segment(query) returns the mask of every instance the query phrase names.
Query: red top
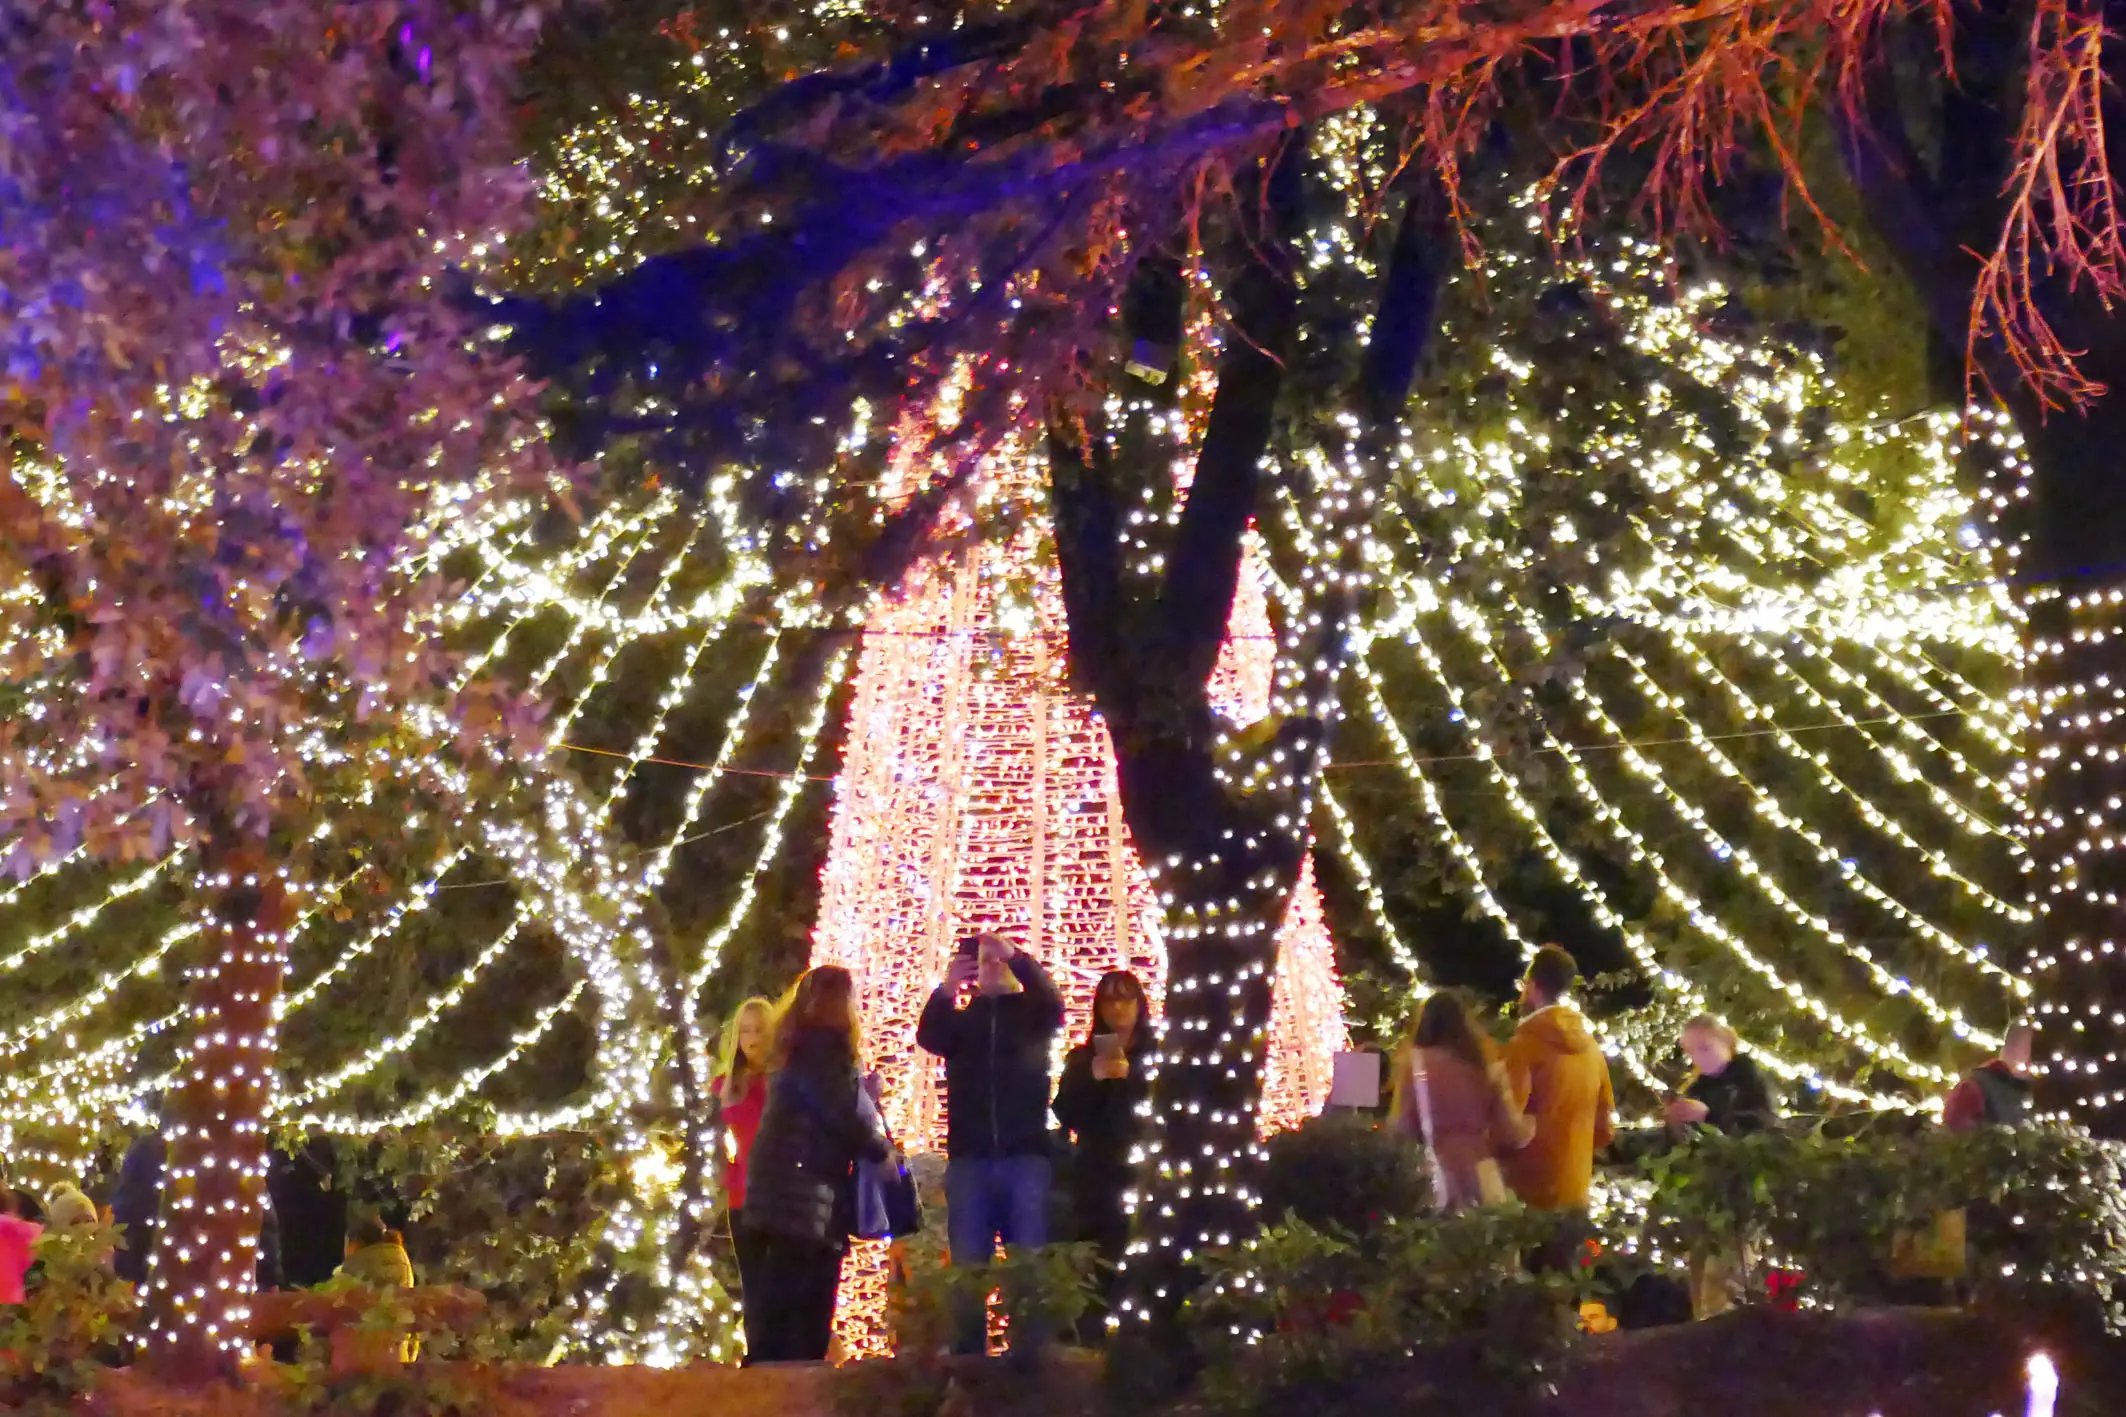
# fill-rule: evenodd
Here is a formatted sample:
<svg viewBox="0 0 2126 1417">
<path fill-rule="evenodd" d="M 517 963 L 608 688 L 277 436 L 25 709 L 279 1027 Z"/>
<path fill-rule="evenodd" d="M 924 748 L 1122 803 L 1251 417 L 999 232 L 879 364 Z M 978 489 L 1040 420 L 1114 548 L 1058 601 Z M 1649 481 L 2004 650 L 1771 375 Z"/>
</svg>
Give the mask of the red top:
<svg viewBox="0 0 2126 1417">
<path fill-rule="evenodd" d="M 1958 1131 L 1975 1129 L 1989 1121 L 1987 1096 L 1979 1076 L 1980 1072 L 1990 1072 L 2003 1079 L 2016 1080 L 2018 1076 L 2002 1060 L 1995 1058 L 1984 1063 L 1963 1077 L 1946 1099 L 1942 1124 L 1947 1130 Z"/>
<path fill-rule="evenodd" d="M 0 1215 L 0 1304 L 19 1305 L 25 1301 L 25 1275 L 33 1260 L 33 1247 L 45 1227 L 11 1215 Z"/>
<path fill-rule="evenodd" d="M 730 1207 L 734 1212 L 743 1208 L 747 1165 L 752 1145 L 761 1122 L 768 1090 L 765 1078 L 757 1076 L 743 1099 L 724 1104 L 722 1111 L 725 1126 L 735 1145 L 735 1153 L 726 1169 L 726 1186 Z M 720 1101 L 723 1096 L 725 1079 L 718 1077 L 711 1086 Z"/>
</svg>

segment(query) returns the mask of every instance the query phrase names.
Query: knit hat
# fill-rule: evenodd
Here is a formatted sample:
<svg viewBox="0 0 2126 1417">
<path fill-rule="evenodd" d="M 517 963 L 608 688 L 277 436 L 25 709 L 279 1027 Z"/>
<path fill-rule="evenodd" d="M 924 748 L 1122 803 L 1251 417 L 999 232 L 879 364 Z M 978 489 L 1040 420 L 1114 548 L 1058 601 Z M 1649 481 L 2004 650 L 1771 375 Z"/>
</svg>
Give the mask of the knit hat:
<svg viewBox="0 0 2126 1417">
<path fill-rule="evenodd" d="M 51 1193 L 47 1202 L 48 1222 L 52 1230 L 61 1232 L 95 1227 L 99 1222 L 95 1204 L 77 1187 L 71 1184 L 62 1184 Z"/>
</svg>

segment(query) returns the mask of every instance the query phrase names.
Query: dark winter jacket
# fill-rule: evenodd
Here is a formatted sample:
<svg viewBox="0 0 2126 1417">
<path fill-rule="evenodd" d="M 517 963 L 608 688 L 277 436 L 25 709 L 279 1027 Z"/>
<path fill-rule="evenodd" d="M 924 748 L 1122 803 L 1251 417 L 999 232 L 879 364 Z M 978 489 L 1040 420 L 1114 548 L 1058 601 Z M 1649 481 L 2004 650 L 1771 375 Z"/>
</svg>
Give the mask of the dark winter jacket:
<svg viewBox="0 0 2126 1417">
<path fill-rule="evenodd" d="M 166 1143 L 158 1131 L 136 1138 L 125 1154 L 111 1202 L 113 1222 L 123 1228 L 123 1238 L 112 1263 L 117 1276 L 138 1286 L 144 1284 L 156 1237 L 162 1183 L 167 1151 Z"/>
<path fill-rule="evenodd" d="M 746 1200 L 739 1222 L 745 1229 L 839 1248 L 845 1240 L 852 1211 L 853 1167 L 859 1159 L 882 1160 L 889 1152 L 888 1142 L 859 1102 L 857 1069 L 846 1036 L 830 1028 L 805 1028 L 797 1035 L 785 1067 L 770 1076 L 768 1097 L 748 1160 Z"/>
<path fill-rule="evenodd" d="M 1950 1095 L 1945 1108 L 1944 1125 L 1950 1130 L 1968 1130 L 1982 1125 L 2014 1127 L 2026 1126 L 2031 1120 L 2033 1089 L 2028 1080 L 2015 1074 L 2004 1062 L 1994 1059 L 1968 1073 Z"/>
<path fill-rule="evenodd" d="M 1074 1046 L 1067 1055 L 1056 1093 L 1053 1110 L 1060 1125 L 1074 1140 L 1070 1171 L 1071 1188 L 1080 1206 L 1113 1193 L 1117 1203 L 1133 1172 L 1130 1155 L 1140 1139 L 1144 1122 L 1137 1109 L 1150 1093 L 1149 1061 L 1155 1046 L 1154 1029 L 1142 1025 L 1134 1031 L 1127 1053 L 1130 1069 L 1125 1078 L 1099 1079 L 1093 1075 L 1094 1050 L 1090 1042 Z"/>
<path fill-rule="evenodd" d="M 1769 1129 L 1777 1119 L 1777 1109 L 1769 1085 L 1751 1056 L 1737 1051 L 1718 1074 L 1696 1076 L 1684 1089 L 1683 1096 L 1702 1103 L 1709 1109 L 1705 1124 L 1722 1134 L 1737 1135 Z"/>
<path fill-rule="evenodd" d="M 1049 976 L 1032 957 L 1020 951 L 1009 964 L 1022 987 L 1021 993 L 979 994 L 964 1007 L 957 1007 L 951 989 L 942 986 L 932 994 L 921 1016 L 916 1037 L 920 1047 L 944 1059 L 947 1073 L 948 1157 L 956 1159 L 1047 1155 L 1050 1145 L 1049 1113 L 1052 1040 L 1063 1024 L 1064 1002 Z"/>
</svg>

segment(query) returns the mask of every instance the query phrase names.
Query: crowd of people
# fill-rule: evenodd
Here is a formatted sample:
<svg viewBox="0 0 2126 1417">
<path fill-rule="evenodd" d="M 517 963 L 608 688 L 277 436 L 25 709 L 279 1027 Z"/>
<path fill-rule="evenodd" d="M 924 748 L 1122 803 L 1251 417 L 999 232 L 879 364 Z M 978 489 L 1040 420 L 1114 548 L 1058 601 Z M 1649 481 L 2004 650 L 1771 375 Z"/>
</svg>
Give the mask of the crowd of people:
<svg viewBox="0 0 2126 1417">
<path fill-rule="evenodd" d="M 1129 1204 L 1159 1030 L 1144 983 L 1127 970 L 1104 974 L 1056 1077 L 1057 1038 L 1068 1022 L 1064 997 L 1039 961 L 993 932 L 965 938 L 922 1008 L 915 1043 L 942 1063 L 947 1111 L 944 1224 L 950 1265 L 978 1265 L 1064 1239 L 1090 1244 L 1101 1261 L 1099 1290 L 1080 1337 L 1096 1342 L 1130 1227 Z M 713 1092 L 727 1152 L 724 1174 L 749 1362 L 818 1361 L 828 1356 L 844 1253 L 858 1225 L 860 1178 L 899 1167 L 898 1149 L 882 1118 L 879 1075 L 861 1072 L 865 1050 L 855 982 L 845 968 L 824 965 L 805 972 L 780 1004 L 749 998 L 728 1022 Z M 1444 1214 L 1514 1200 L 1532 1209 L 1570 1214 L 1587 1210 L 1597 1157 L 1616 1135 L 1614 1098 L 1606 1058 L 1572 995 L 1578 968 L 1566 950 L 1546 945 L 1534 955 L 1521 982 L 1518 1025 L 1501 1047 L 1459 995 L 1441 991 L 1424 1000 L 1394 1057 L 1385 1123 L 1421 1143 L 1435 1208 Z M 104 1260 L 121 1280 L 143 1283 L 155 1244 L 165 1147 L 152 1131 L 127 1150 L 105 1207 L 71 1184 L 40 1197 L 0 1185 L 0 1304 L 22 1302 L 43 1233 L 119 1227 Z M 1780 1109 L 1765 1074 L 1725 1023 L 1702 1014 L 1683 1025 L 1677 1043 L 1692 1070 L 1662 1111 L 1661 1124 L 1676 1135 L 1701 1128 L 1736 1136 L 1776 1126 Z M 1999 1056 L 1969 1073 L 1944 1102 L 1946 1127 L 2021 1126 L 2032 1118 L 2029 1027 L 2010 1028 Z M 416 1278 L 401 1237 L 374 1214 L 350 1221 L 337 1212 L 334 1276 L 375 1287 L 412 1286 Z M 1741 1256 L 1706 1254 L 1692 1259 L 1692 1308 L 1701 1315 L 1726 1306 Z M 955 1352 L 983 1353 L 988 1334 L 982 1302 L 968 1289 L 952 1317 Z M 260 1289 L 285 1287 L 271 1225 L 260 1259 Z M 1050 1335 L 1020 1333 L 1014 1342 L 1037 1345 Z"/>
<path fill-rule="evenodd" d="M 1039 962 L 994 933 L 967 937 L 923 1008 L 915 1041 L 943 1062 L 947 1110 L 945 1193 L 948 1263 L 984 1265 L 997 1255 L 1065 1238 L 1094 1245 L 1109 1285 L 1130 1233 L 1127 1204 L 1157 1028 L 1143 982 L 1121 970 L 1100 979 L 1082 1041 L 1069 1049 L 1052 1088 L 1053 1041 L 1066 1023 L 1063 997 Z M 716 1091 L 731 1148 L 726 1173 L 750 1362 L 816 1360 L 827 1357 L 844 1247 L 853 1227 L 852 1179 L 863 1165 L 895 1164 L 896 1148 L 880 1119 L 877 1074 L 859 1075 L 864 1050 L 853 979 L 832 965 L 804 974 L 782 1007 L 749 999 L 731 1020 Z M 1501 1047 L 1458 994 L 1441 991 L 1424 1000 L 1394 1057 L 1386 1122 L 1421 1143 L 1436 1209 L 1444 1213 L 1513 1200 L 1531 1209 L 1570 1214 L 1588 1210 L 1597 1157 L 1616 1137 L 1615 1102 L 1606 1058 L 1573 995 L 1578 965 L 1555 944 L 1536 951 L 1521 982 L 1517 1026 Z M 1737 1136 L 1776 1126 L 1781 1111 L 1767 1076 L 1723 1021 L 1701 1014 L 1683 1025 L 1676 1043 L 1691 1071 L 1662 1109 L 1660 1124 L 1675 1136 L 1701 1129 Z M 1968 1075 L 1945 1102 L 1945 1126 L 2017 1125 L 2030 1117 L 2030 1032 L 2013 1027 L 2001 1055 Z M 1741 1256 L 1711 1253 L 1692 1257 L 1691 1308 L 1702 1317 L 1730 1303 Z M 968 1297 L 953 1318 L 955 1351 L 981 1353 L 987 1337 L 980 1302 Z M 1053 1233 L 1053 1192 L 1067 1200 L 1068 1233 Z M 1084 1330 L 1091 1339 L 1104 1327 L 1104 1290 Z"/>
<path fill-rule="evenodd" d="M 965 938 L 921 1013 L 915 1041 L 944 1064 L 947 1111 L 945 1191 L 948 1262 L 973 1266 L 1064 1238 L 1092 1243 L 1111 1277 L 1129 1233 L 1125 1200 L 1156 1029 L 1143 982 L 1124 970 L 1099 980 L 1084 1042 L 1068 1050 L 1056 1084 L 1053 1043 L 1066 1022 L 1063 996 L 1039 961 L 992 932 Z M 731 1147 L 725 1171 L 749 1362 L 821 1360 L 828 1354 L 844 1249 L 855 1224 L 855 1178 L 862 1164 L 891 1166 L 898 1158 L 879 1111 L 879 1078 L 859 1073 L 863 1037 L 853 981 L 844 968 L 822 965 L 803 974 L 779 1011 L 758 998 L 743 1004 L 728 1029 L 724 1067 L 713 1085 Z M 955 1351 L 980 1354 L 986 1346 L 986 1317 L 979 1297 L 961 1296 L 953 1322 Z M 1065 1185 L 1073 1234 L 1050 1233 L 1059 1137 L 1069 1140 Z"/>
</svg>

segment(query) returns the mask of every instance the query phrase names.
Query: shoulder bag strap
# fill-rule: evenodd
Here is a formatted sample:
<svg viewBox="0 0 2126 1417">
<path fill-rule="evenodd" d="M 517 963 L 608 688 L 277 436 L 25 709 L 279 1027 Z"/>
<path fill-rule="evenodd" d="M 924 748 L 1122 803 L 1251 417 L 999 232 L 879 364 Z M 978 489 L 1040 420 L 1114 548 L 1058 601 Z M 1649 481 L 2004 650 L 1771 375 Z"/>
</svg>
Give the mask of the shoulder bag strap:
<svg viewBox="0 0 2126 1417">
<path fill-rule="evenodd" d="M 1417 1099 L 1423 1138 L 1428 1147 L 1433 1146 L 1436 1132 L 1429 1086 L 1429 1075 L 1422 1065 L 1422 1055 L 1413 1049 L 1412 1065 L 1413 1085 Z"/>
</svg>

